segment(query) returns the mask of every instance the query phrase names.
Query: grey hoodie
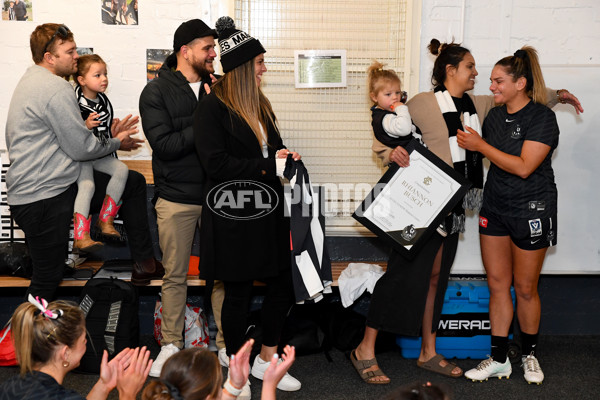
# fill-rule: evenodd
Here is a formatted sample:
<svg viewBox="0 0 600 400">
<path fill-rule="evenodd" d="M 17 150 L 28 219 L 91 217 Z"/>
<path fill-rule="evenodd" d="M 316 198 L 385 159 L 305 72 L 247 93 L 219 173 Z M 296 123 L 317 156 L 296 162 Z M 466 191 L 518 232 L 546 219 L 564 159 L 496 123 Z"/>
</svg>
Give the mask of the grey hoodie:
<svg viewBox="0 0 600 400">
<path fill-rule="evenodd" d="M 103 146 L 86 127 L 82 119 L 73 87 L 65 80 L 39 65 L 32 65 L 25 73 L 17 85 L 13 94 L 8 113 L 6 127 L 6 139 L 11 165 L 8 170 L 6 178 L 9 205 L 29 204 L 40 200 L 54 197 L 65 191 L 78 178 L 80 169 L 79 161 L 97 159 L 115 151 L 121 146 L 118 139 L 111 139 Z"/>
</svg>

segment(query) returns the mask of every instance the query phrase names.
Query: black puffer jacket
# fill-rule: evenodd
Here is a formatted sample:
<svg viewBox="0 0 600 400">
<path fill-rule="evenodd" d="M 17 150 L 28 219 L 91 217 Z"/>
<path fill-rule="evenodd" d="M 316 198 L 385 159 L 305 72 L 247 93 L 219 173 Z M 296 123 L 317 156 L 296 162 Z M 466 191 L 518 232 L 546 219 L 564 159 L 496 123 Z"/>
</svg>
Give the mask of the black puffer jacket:
<svg viewBox="0 0 600 400">
<path fill-rule="evenodd" d="M 159 72 L 159 76 L 147 84 L 140 96 L 139 107 L 143 130 L 148 141 L 153 151 L 152 163 L 155 185 L 155 200 L 159 197 L 172 202 L 188 204 L 203 204 L 203 186 L 205 179 L 205 174 L 195 149 L 193 126 L 193 114 L 199 102 L 185 77 L 180 72 L 175 70 L 177 63 L 176 54 L 171 54 L 165 61 Z M 200 98 L 206 94 L 202 83 L 200 91 Z"/>
</svg>

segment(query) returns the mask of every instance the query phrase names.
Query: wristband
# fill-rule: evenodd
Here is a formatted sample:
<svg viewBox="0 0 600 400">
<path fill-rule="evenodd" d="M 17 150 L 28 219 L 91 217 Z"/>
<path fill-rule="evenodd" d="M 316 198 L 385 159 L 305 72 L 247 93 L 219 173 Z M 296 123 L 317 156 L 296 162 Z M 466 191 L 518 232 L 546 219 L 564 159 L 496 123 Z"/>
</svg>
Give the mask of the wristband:
<svg viewBox="0 0 600 400">
<path fill-rule="evenodd" d="M 561 104 L 565 104 L 566 102 L 567 101 L 560 98 L 560 94 L 563 90 L 567 92 L 569 91 L 565 89 L 560 89 L 556 91 L 557 99 Z"/>
<path fill-rule="evenodd" d="M 223 387 L 227 392 L 233 396 L 237 397 L 238 396 L 241 394 L 242 390 L 240 387 L 240 389 L 236 388 L 231 384 L 230 379 L 227 379 Z"/>
</svg>

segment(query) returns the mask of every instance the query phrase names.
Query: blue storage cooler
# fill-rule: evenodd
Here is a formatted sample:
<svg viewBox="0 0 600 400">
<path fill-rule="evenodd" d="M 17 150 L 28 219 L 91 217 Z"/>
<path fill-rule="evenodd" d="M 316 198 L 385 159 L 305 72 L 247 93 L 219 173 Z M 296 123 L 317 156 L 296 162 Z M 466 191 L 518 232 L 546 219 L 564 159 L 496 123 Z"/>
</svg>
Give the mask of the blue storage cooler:
<svg viewBox="0 0 600 400">
<path fill-rule="evenodd" d="M 451 279 L 446 290 L 437 336 L 436 346 L 437 352 L 448 358 L 459 358 L 486 359 L 491 351 L 491 330 L 489 318 L 489 292 L 486 280 L 465 280 Z M 398 336 L 396 342 L 401 348 L 402 357 L 415 359 L 419 357 L 421 346 L 421 337 L 408 337 Z M 515 301 L 514 288 L 510 287 L 514 307 Z"/>
</svg>

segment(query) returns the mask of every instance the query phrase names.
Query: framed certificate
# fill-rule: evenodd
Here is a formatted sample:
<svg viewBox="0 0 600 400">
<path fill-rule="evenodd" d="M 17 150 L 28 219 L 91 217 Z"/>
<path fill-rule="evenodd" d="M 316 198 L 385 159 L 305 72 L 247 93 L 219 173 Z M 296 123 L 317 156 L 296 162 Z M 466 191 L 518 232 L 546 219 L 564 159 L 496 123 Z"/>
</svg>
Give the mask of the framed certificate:
<svg viewBox="0 0 600 400">
<path fill-rule="evenodd" d="M 374 233 L 390 243 L 397 250 L 412 259 L 429 237 L 459 201 L 460 202 L 472 184 L 434 154 L 415 140 L 412 140 L 406 148 L 410 156 L 410 166 L 402 169 L 394 162 L 354 213 L 353 217 Z"/>
</svg>

